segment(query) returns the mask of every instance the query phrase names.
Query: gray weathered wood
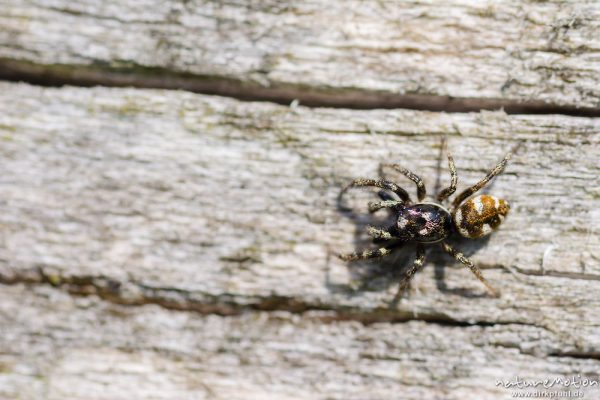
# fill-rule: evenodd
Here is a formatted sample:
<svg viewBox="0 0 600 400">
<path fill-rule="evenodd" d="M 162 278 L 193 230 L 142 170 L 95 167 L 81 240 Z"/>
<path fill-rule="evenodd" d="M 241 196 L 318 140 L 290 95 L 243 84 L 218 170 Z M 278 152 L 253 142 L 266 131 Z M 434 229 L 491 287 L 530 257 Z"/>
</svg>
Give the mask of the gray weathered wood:
<svg viewBox="0 0 600 400">
<path fill-rule="evenodd" d="M 504 107 L 509 111 L 600 115 L 600 6 L 588 1 L 504 2 L 403 2 L 157 1 L 115 2 L 47 0 L 0 0 L 0 78 L 44 83 L 135 85 L 139 89 L 73 88 L 50 89 L 23 84 L 0 82 L 0 398 L 43 399 L 203 399 L 321 398 L 326 399 L 497 399 L 510 397 L 514 390 L 495 385 L 499 381 L 586 377 L 599 380 L 600 322 L 598 316 L 600 280 L 600 120 L 559 115 L 507 115 L 502 112 L 455 114 L 401 110 L 308 109 L 139 87 L 166 87 L 245 98 L 358 107 L 413 107 L 449 111 Z M 476 262 L 503 296 L 493 299 L 471 273 L 435 248 L 429 248 L 427 266 L 416 276 L 408 296 L 396 305 L 392 302 L 402 268 L 412 262 L 415 248 L 408 246 L 382 262 L 346 264 L 335 255 L 370 246 L 363 230 L 373 221 L 365 212 L 372 193 L 355 190 L 346 196 L 355 216 L 337 210 L 338 190 L 356 176 L 376 177 L 379 162 L 398 162 L 424 177 L 430 195 L 450 181 L 445 159 L 440 153 L 441 137 L 448 137 L 459 171 L 459 190 L 481 178 L 508 150 L 522 144 L 507 169 L 488 190 L 513 205 L 507 221 L 488 240 L 452 242 Z M 412 193 L 415 187 L 403 177 L 392 176 Z M 598 397 L 598 387 L 587 389 L 585 399 Z"/>
<path fill-rule="evenodd" d="M 130 2 L 3 0 L 0 4 L 0 65 L 5 73 L 10 68 L 33 79 L 50 79 L 102 83 L 187 88 L 257 98 L 291 99 L 298 97 L 310 102 L 392 106 L 415 105 L 438 109 L 492 107 L 503 105 L 512 109 L 516 103 L 527 103 L 539 107 L 546 104 L 598 109 L 600 105 L 600 62 L 597 56 L 600 46 L 600 4 L 587 1 L 523 1 L 493 2 L 470 0 L 449 2 L 321 1 L 305 2 L 249 1 L 219 2 L 205 0 L 174 2 L 151 0 Z"/>
<path fill-rule="evenodd" d="M 153 305 L 133 308 L 110 304 L 94 297 L 76 298 L 51 288 L 16 285 L 0 289 L 0 398 L 64 400 L 69 399 L 263 399 L 463 399 L 468 398 L 487 399 L 510 398 L 511 393 L 525 391 L 501 387 L 497 382 L 510 382 L 516 379 L 535 381 L 542 379 L 597 377 L 600 360 L 541 356 L 555 349 L 559 334 L 540 327 L 516 324 L 462 327 L 448 326 L 415 321 L 399 324 L 375 324 L 366 326 L 354 321 L 328 321 L 329 313 L 313 312 L 302 317 L 285 313 L 253 313 L 235 317 L 203 316 L 186 312 L 175 312 Z M 588 399 L 597 398 L 599 387 L 581 389 Z M 555 385 L 552 390 L 566 390 L 562 385 Z"/>
<path fill-rule="evenodd" d="M 451 114 L 397 110 L 361 111 L 295 108 L 177 92 L 128 89 L 47 89 L 3 82 L 0 86 L 0 128 L 3 140 L 0 149 L 0 193 L 0 278 L 5 283 L 27 282 L 53 285 L 73 293 L 94 294 L 121 304 L 157 303 L 167 308 L 230 315 L 247 309 L 292 311 L 331 310 L 337 319 L 355 319 L 366 322 L 415 319 L 452 324 L 511 324 L 533 326 L 554 333 L 544 355 L 595 357 L 600 350 L 600 325 L 594 309 L 600 305 L 597 293 L 600 286 L 598 169 L 600 120 L 560 116 L 508 116 L 503 113 Z M 424 177 L 431 192 L 438 174 L 440 138 L 447 134 L 459 170 L 459 189 L 479 179 L 517 142 L 524 144 L 490 190 L 512 203 L 511 215 L 489 241 L 456 242 L 484 271 L 485 276 L 504 293 L 500 299 L 490 298 L 471 273 L 432 248 L 428 266 L 414 279 L 413 292 L 396 307 L 391 304 L 399 269 L 411 260 L 413 249 L 407 248 L 383 264 L 344 264 L 334 254 L 367 245 L 362 238 L 364 222 L 357 225 L 335 208 L 340 186 L 357 176 L 375 176 L 379 161 L 399 161 Z M 364 213 L 368 195 L 355 191 L 347 198 Z M 440 174 L 442 185 L 449 180 L 444 160 Z"/>
</svg>

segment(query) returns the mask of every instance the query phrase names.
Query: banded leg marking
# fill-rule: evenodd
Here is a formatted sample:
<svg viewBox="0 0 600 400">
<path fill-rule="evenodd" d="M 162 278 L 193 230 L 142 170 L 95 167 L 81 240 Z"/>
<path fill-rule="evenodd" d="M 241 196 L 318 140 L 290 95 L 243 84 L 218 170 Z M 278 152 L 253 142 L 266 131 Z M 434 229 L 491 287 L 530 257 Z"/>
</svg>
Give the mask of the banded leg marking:
<svg viewBox="0 0 600 400">
<path fill-rule="evenodd" d="M 400 243 L 395 243 L 390 245 L 389 245 L 376 249 L 370 250 L 366 250 L 360 253 L 356 252 L 348 254 L 338 254 L 339 258 L 345 261 L 351 261 L 369 259 L 374 259 L 383 257 L 391 253 L 392 249 L 400 245 Z"/>
<path fill-rule="evenodd" d="M 457 260 L 469 268 L 471 271 L 486 287 L 495 297 L 500 297 L 500 292 L 489 284 L 489 283 L 483 276 L 480 269 L 476 266 L 466 257 L 462 254 L 446 243 L 442 243 L 442 246 L 445 251 Z"/>
<path fill-rule="evenodd" d="M 426 189 L 423 180 L 417 175 L 413 173 L 407 169 L 403 167 L 398 164 L 382 164 L 381 167 L 382 168 L 386 167 L 391 168 L 404 175 L 409 179 L 415 183 L 417 187 L 417 196 L 419 203 L 425 198 L 426 194 Z"/>
<path fill-rule="evenodd" d="M 453 204 L 454 209 L 460 205 L 464 200 L 483 188 L 496 176 L 501 173 L 512 156 L 513 152 L 511 151 L 480 181 L 471 187 L 466 189 L 462 192 L 454 199 Z"/>
<path fill-rule="evenodd" d="M 376 187 L 382 189 L 389 190 L 395 193 L 402 201 L 406 202 L 410 202 L 410 197 L 406 191 L 402 188 L 396 184 L 392 182 L 384 180 L 366 179 L 362 178 L 358 178 L 353 181 L 342 190 L 342 194 L 351 188 L 356 187 Z"/>
<path fill-rule="evenodd" d="M 399 299 L 405 291 L 409 285 L 411 280 L 416 273 L 423 267 L 425 260 L 425 248 L 423 244 L 419 243 L 418 242 L 416 250 L 416 258 L 413 264 L 405 273 L 402 279 L 400 280 L 397 294 L 394 298 Z"/>
<path fill-rule="evenodd" d="M 451 176 L 451 181 L 450 186 L 444 189 L 439 193 L 437 198 L 439 202 L 443 201 L 453 194 L 456 190 L 458 178 L 454 161 L 452 156 L 448 151 L 447 155 L 448 159 L 448 164 Z"/>
</svg>

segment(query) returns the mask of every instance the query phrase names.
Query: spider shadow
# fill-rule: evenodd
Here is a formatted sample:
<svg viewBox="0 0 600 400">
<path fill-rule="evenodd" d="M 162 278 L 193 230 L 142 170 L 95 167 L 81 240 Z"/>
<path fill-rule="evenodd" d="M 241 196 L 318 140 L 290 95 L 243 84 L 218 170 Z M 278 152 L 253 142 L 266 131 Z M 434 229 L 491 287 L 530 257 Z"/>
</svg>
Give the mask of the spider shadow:
<svg viewBox="0 0 600 400">
<path fill-rule="evenodd" d="M 350 297 L 356 296 L 365 291 L 386 291 L 397 284 L 405 269 L 414 262 L 415 252 L 415 243 L 404 243 L 395 248 L 390 255 L 377 259 L 352 261 L 347 263 L 351 284 L 338 285 L 327 281 L 326 284 L 329 290 L 338 293 L 343 293 Z M 353 243 L 355 251 L 360 251 L 368 249 L 375 249 L 391 243 L 387 241 L 383 243 L 374 243 L 374 239 L 366 234 L 366 226 L 389 226 L 395 222 L 394 214 L 390 211 L 382 210 L 376 213 L 360 212 L 344 203 L 343 199 L 344 193 L 339 194 L 337 200 L 337 210 L 345 217 L 351 220 L 355 225 Z"/>
<path fill-rule="evenodd" d="M 391 254 L 379 259 L 350 261 L 347 265 L 352 283 L 348 285 L 334 285 L 327 279 L 326 285 L 332 291 L 354 296 L 363 291 L 379 291 L 388 290 L 390 286 L 396 286 L 406 270 L 413 264 L 416 254 L 416 243 L 404 243 L 393 250 Z M 377 213 L 357 212 L 355 207 L 351 207 L 344 203 L 344 196 L 348 194 L 341 191 L 337 197 L 336 207 L 339 213 L 353 222 L 355 226 L 353 243 L 355 251 L 359 251 L 381 247 L 383 243 L 378 244 L 366 234 L 366 228 L 370 225 L 379 227 L 388 226 L 396 223 L 393 212 L 386 209 L 381 210 Z M 444 158 L 445 138 L 442 138 L 436 166 L 436 174 L 435 191 L 438 192 L 441 185 L 442 162 Z M 379 164 L 378 173 L 380 179 L 388 179 L 383 170 Z M 386 192 L 390 198 L 398 199 L 397 196 L 380 189 L 378 193 Z M 390 305 L 394 304 L 399 300 L 395 297 Z"/>
<path fill-rule="evenodd" d="M 392 253 L 382 258 L 373 260 L 360 260 L 348 262 L 347 267 L 349 271 L 352 284 L 346 285 L 338 285 L 326 282 L 327 287 L 331 291 L 345 294 L 351 298 L 365 291 L 388 291 L 391 286 L 397 286 L 404 273 L 414 262 L 416 251 L 416 244 L 410 242 L 399 245 Z M 427 268 L 431 264 L 434 268 L 434 277 L 437 289 L 443 293 L 456 295 L 467 298 L 487 298 L 491 295 L 486 291 L 456 287 L 452 288 L 446 284 L 446 269 L 468 268 L 461 264 L 441 249 L 439 245 L 426 245 L 426 260 L 423 268 Z M 367 213 L 360 213 L 347 208 L 338 196 L 338 211 L 344 216 L 352 220 L 355 224 L 354 238 L 353 240 L 354 248 L 358 251 L 380 247 L 383 244 L 374 244 L 372 238 L 365 234 L 367 225 L 380 226 L 390 226 L 394 221 L 394 214 L 390 212 L 383 212 L 379 215 Z M 469 258 L 489 243 L 490 235 L 477 240 L 462 238 L 456 233 L 445 241 Z M 410 293 L 409 288 L 402 297 L 395 296 L 389 303 L 390 308 L 396 307 L 398 303 Z M 453 266 L 458 263 L 458 267 Z M 473 275 L 473 279 L 477 280 Z"/>
<path fill-rule="evenodd" d="M 361 260 L 348 262 L 347 265 L 353 284 L 347 285 L 339 285 L 333 284 L 327 279 L 326 285 L 330 291 L 342 293 L 352 297 L 364 291 L 387 291 L 390 286 L 396 286 L 406 270 L 411 266 L 415 258 L 416 243 L 404 243 L 393 250 L 391 254 L 383 258 L 372 260 Z M 357 212 L 354 208 L 345 204 L 343 197 L 348 193 L 340 192 L 337 198 L 337 210 L 345 217 L 350 219 L 355 224 L 354 241 L 354 246 L 356 250 L 372 249 L 382 247 L 382 243 L 376 244 L 365 232 L 368 225 L 379 226 L 389 226 L 395 223 L 394 212 L 383 210 L 376 213 Z M 440 245 L 427 245 L 426 250 L 427 254 L 424 268 L 433 263 L 436 286 L 440 292 L 457 295 L 467 298 L 484 298 L 491 297 L 489 293 L 474 289 L 459 288 L 449 288 L 445 281 L 446 268 L 451 264 L 457 263 L 451 256 L 441 250 Z M 486 236 L 477 240 L 462 238 L 458 233 L 454 233 L 446 242 L 464 254 L 468 258 L 487 245 L 491 236 Z M 439 193 L 442 187 L 443 163 L 445 159 L 445 143 L 442 141 L 436 167 L 436 179 L 433 193 Z M 411 291 L 407 290 L 403 297 L 395 296 L 389 303 L 389 307 L 394 307 Z M 493 180 L 482 193 L 487 193 L 493 185 Z M 381 178 L 386 178 L 379 167 L 379 174 Z"/>
</svg>

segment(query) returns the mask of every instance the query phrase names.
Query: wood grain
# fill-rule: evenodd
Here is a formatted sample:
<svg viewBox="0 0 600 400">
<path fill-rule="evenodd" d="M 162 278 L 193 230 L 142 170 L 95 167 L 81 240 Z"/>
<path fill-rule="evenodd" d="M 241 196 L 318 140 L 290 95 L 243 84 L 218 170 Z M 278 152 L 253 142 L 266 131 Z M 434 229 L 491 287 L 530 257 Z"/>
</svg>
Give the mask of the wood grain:
<svg viewBox="0 0 600 400">
<path fill-rule="evenodd" d="M 324 1 L 298 2 L 265 1 L 259 2 L 241 1 L 219 2 L 204 0 L 169 2 L 154 0 L 129 2 L 0 0 L 0 64 L 3 76 L 42 82 L 149 86 L 188 89 L 246 98 L 264 98 L 288 103 L 296 97 L 307 104 L 340 105 L 356 107 L 404 107 L 440 110 L 472 110 L 501 107 L 515 112 L 584 112 L 589 115 L 599 116 L 600 96 L 599 88 L 600 4 L 588 1 L 519 1 L 497 2 L 468 0 L 449 2 Z"/>
<path fill-rule="evenodd" d="M 598 304 L 599 269 L 598 236 L 598 120 L 560 116 L 508 116 L 504 113 L 450 114 L 395 110 L 362 111 L 294 108 L 179 92 L 115 89 L 43 89 L 33 86 L 2 83 L 0 100 L 3 141 L 1 152 L 0 275 L 4 283 L 28 282 L 53 285 L 77 294 L 97 294 L 110 301 L 130 305 L 156 303 L 168 308 L 235 316 L 245 310 L 332 311 L 338 320 L 351 319 L 367 322 L 417 319 L 454 324 L 527 324 L 550 330 L 560 336 L 560 354 L 598 354 L 600 338 L 598 320 L 592 311 Z M 440 137 L 447 136 L 458 166 L 459 189 L 479 179 L 517 142 L 523 145 L 491 190 L 513 204 L 508 220 L 486 241 L 453 241 L 482 268 L 485 276 L 504 293 L 500 299 L 491 298 L 472 274 L 432 247 L 427 268 L 415 278 L 411 295 L 396 306 L 391 304 L 400 270 L 412 260 L 414 248 L 402 249 L 383 263 L 345 264 L 334 255 L 368 246 L 364 234 L 368 193 L 356 191 L 346 199 L 356 209 L 354 220 L 338 210 L 336 202 L 340 187 L 356 176 L 375 176 L 379 161 L 398 161 L 422 175 L 431 192 L 439 172 L 442 185 L 450 180 L 444 162 L 440 160 Z"/>
<path fill-rule="evenodd" d="M 465 399 L 503 399 L 525 390 L 503 386 L 516 380 L 591 379 L 600 382 L 600 320 L 597 316 L 600 284 L 600 118 L 600 5 L 588 1 L 424 2 L 349 1 L 345 2 L 219 1 L 206 0 L 113 2 L 48 0 L 0 0 L 0 153 L 0 398 L 41 399 Z M 398 279 L 415 258 L 415 246 L 407 245 L 381 261 L 344 263 L 336 255 L 372 247 L 365 227 L 387 223 L 387 213 L 367 214 L 367 202 L 378 198 L 367 190 L 352 190 L 340 200 L 340 189 L 356 177 L 377 178 L 380 163 L 398 162 L 424 178 L 430 200 L 451 181 L 441 141 L 445 137 L 458 167 L 459 191 L 478 181 L 510 150 L 519 147 L 505 171 L 484 191 L 511 202 L 510 214 L 499 230 L 483 240 L 451 239 L 451 243 L 473 260 L 502 297 L 493 299 L 473 274 L 435 246 L 428 247 L 425 268 L 415 276 L 407 296 L 394 303 Z M 582 390 L 586 398 L 596 398 L 599 388 L 553 386 L 544 391 Z M 390 172 L 387 176 L 416 196 L 413 182 Z"/>
<path fill-rule="evenodd" d="M 0 394 L 3 398 L 92 399 L 237 399 L 385 399 L 401 397 L 405 399 L 441 398 L 450 400 L 474 397 L 481 399 L 510 398 L 511 393 L 527 391 L 502 386 L 519 378 L 523 381 L 560 378 L 597 379 L 600 360 L 587 358 L 544 356 L 556 346 L 557 334 L 542 328 L 518 324 L 460 327 L 413 321 L 397 324 L 379 323 L 366 326 L 354 321 L 326 323 L 328 313 L 314 312 L 299 316 L 284 312 L 250 313 L 235 317 L 207 316 L 169 310 L 153 305 L 130 308 L 111 304 L 94 297 L 76 298 L 52 288 L 17 285 L 0 289 Z M 571 390 L 581 390 L 587 398 L 595 398 L 599 389 L 595 386 Z M 556 384 L 553 389 L 566 389 Z"/>
</svg>

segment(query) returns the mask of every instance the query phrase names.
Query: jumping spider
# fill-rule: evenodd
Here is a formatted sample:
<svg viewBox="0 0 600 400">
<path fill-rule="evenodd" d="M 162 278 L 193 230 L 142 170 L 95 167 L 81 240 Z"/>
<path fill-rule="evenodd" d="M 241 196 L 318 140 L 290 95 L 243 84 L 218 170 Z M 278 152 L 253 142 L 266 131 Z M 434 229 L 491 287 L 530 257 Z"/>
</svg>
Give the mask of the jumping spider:
<svg viewBox="0 0 600 400">
<path fill-rule="evenodd" d="M 501 224 L 509 210 L 509 204 L 505 200 L 489 195 L 480 195 L 469 198 L 488 184 L 490 180 L 501 173 L 512 155 L 511 151 L 479 182 L 460 193 L 454 200 L 448 210 L 442 204 L 455 192 L 458 178 L 452 155 L 448 151 L 447 155 L 451 178 L 451 184 L 437 195 L 437 203 L 423 201 L 426 195 L 425 186 L 421 178 L 397 164 L 382 164 L 382 167 L 391 168 L 404 175 L 416 184 L 418 203 L 414 204 L 406 190 L 389 180 L 356 179 L 343 189 L 340 196 L 352 187 L 374 187 L 380 189 L 379 194 L 381 201 L 368 203 L 370 213 L 385 208 L 391 210 L 395 217 L 395 223 L 391 226 L 383 229 L 369 226 L 367 232 L 373 239 L 374 243 L 386 243 L 383 247 L 358 253 L 344 254 L 338 256 L 344 261 L 379 258 L 390 254 L 391 250 L 408 242 L 417 242 L 416 258 L 412 267 L 407 270 L 400 282 L 397 297 L 398 299 L 408 286 L 413 275 L 425 264 L 425 244 L 440 243 L 443 250 L 469 268 L 494 296 L 499 297 L 499 292 L 490 285 L 481 272 L 471 261 L 444 241 L 456 230 L 463 237 L 474 239 L 482 237 L 490 233 Z M 398 199 L 388 193 L 393 192 Z"/>
</svg>

